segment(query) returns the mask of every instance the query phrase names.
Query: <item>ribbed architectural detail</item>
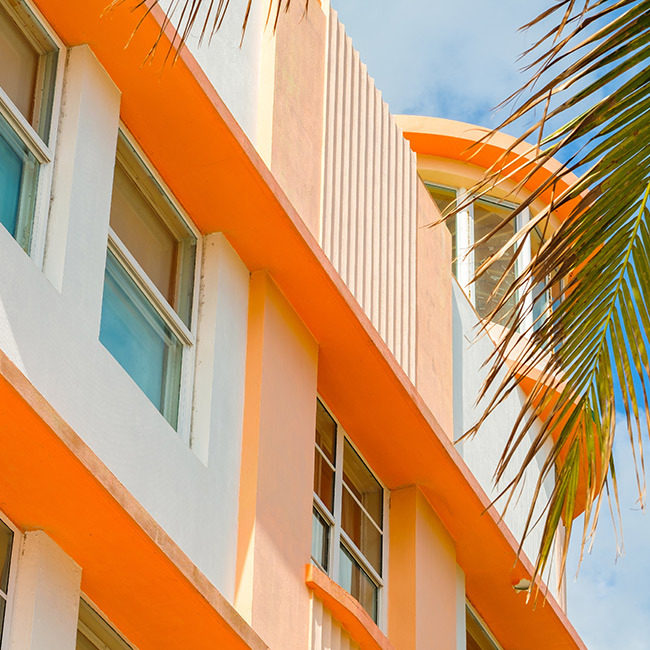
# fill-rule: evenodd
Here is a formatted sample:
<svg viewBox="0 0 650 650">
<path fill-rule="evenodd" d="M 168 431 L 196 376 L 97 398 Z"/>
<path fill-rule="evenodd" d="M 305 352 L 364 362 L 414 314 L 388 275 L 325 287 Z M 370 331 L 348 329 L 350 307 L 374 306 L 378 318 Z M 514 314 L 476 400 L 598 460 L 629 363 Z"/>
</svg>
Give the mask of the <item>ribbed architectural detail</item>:
<svg viewBox="0 0 650 650">
<path fill-rule="evenodd" d="M 350 636 L 342 627 L 318 598 L 314 597 L 312 601 L 312 614 L 311 645 L 310 650 L 360 650 L 360 646 L 352 640 Z"/>
<path fill-rule="evenodd" d="M 415 157 L 353 46 L 334 10 L 330 10 L 326 80 L 323 179 L 323 212 L 321 222 L 321 245 L 407 374 L 415 381 L 415 266 L 416 244 L 416 187 L 417 174 Z"/>
</svg>

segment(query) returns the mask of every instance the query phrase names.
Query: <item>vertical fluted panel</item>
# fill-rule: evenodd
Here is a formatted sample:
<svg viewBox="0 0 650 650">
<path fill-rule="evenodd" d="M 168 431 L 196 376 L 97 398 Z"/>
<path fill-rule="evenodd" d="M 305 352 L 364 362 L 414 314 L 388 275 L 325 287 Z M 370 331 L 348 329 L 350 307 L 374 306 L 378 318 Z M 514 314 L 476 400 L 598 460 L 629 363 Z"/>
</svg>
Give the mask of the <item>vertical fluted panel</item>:
<svg viewBox="0 0 650 650">
<path fill-rule="evenodd" d="M 415 316 L 416 168 L 415 157 L 348 37 L 334 10 L 330 10 L 326 80 L 321 245 L 407 374 L 415 381 Z"/>
<path fill-rule="evenodd" d="M 348 633 L 332 615 L 319 599 L 314 597 L 312 601 L 311 644 L 310 650 L 360 650 L 360 646 L 352 639 Z"/>
</svg>

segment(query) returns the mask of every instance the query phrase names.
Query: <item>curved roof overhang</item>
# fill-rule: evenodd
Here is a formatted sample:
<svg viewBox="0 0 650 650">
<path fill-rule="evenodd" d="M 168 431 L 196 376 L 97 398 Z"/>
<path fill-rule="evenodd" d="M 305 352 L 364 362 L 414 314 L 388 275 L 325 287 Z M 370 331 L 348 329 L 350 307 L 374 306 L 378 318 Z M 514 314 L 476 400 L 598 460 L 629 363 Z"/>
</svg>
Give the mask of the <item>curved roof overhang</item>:
<svg viewBox="0 0 650 650">
<path fill-rule="evenodd" d="M 489 129 L 458 121 L 440 118 L 405 115 L 399 115 L 396 120 L 415 153 L 422 155 L 431 155 L 474 165 L 485 170 L 494 167 L 500 169 L 502 178 L 506 178 L 516 184 L 521 183 L 532 168 L 532 158 L 533 146 L 527 143 L 519 143 L 510 151 L 516 141 L 514 137 L 501 132 L 491 133 Z M 554 159 L 549 159 L 528 179 L 523 183 L 523 190 L 532 191 L 562 169 L 562 165 Z M 551 201 L 554 193 L 556 198 L 563 193 L 576 178 L 574 174 L 567 170 L 559 178 L 554 189 L 550 187 L 541 194 L 540 199 L 548 205 Z M 576 202 L 568 202 L 553 211 L 561 221 L 567 217 Z"/>
</svg>

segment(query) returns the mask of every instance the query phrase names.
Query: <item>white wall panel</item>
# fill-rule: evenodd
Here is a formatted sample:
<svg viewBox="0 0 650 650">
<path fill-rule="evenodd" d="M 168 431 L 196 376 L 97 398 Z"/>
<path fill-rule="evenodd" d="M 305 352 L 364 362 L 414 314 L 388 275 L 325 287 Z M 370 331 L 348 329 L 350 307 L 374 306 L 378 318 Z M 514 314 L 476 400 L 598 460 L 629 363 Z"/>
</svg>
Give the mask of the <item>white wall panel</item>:
<svg viewBox="0 0 650 650">
<path fill-rule="evenodd" d="M 318 598 L 312 597 L 311 643 L 310 650 L 360 650 L 360 646 L 352 639 L 348 633 L 332 615 L 329 611 Z"/>
<path fill-rule="evenodd" d="M 321 245 L 407 374 L 415 381 L 415 292 L 416 190 L 417 173 L 415 156 L 361 61 L 335 11 L 330 9 L 326 81 Z"/>
</svg>

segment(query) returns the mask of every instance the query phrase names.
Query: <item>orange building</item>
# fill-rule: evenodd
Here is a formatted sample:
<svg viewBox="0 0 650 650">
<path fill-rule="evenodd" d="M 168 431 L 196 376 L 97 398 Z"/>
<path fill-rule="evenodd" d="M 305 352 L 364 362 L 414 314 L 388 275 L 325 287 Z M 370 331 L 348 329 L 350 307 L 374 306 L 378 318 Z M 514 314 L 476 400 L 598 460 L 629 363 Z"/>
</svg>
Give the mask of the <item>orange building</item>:
<svg viewBox="0 0 650 650">
<path fill-rule="evenodd" d="M 480 251 L 467 254 L 471 243 L 518 199 L 507 186 L 458 215 L 451 229 L 424 227 L 439 219 L 439 205 L 462 194 L 510 141 L 496 137 L 482 159 L 466 160 L 466 143 L 478 139 L 473 127 L 445 121 L 392 116 L 328 2 L 283 14 L 275 32 L 266 29 L 263 3 L 254 8 L 242 48 L 237 6 L 210 44 L 193 36 L 172 65 L 179 16 L 149 0 L 136 11 L 124 4 L 106 13 L 104 0 L 0 0 L 0 650 L 72 650 L 240 648 L 286 650 L 436 650 L 585 648 L 565 615 L 565 597 L 554 574 L 544 606 L 532 607 L 517 587 L 530 578 L 532 566 L 525 552 L 517 557 L 518 540 L 525 518 L 525 498 L 502 518 L 492 503 L 491 471 L 523 397 L 514 393 L 477 439 L 454 445 L 479 414 L 475 401 L 494 333 L 477 335 L 490 289 L 470 282 Z M 534 552 L 534 533 L 523 549 Z"/>
</svg>

